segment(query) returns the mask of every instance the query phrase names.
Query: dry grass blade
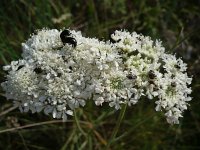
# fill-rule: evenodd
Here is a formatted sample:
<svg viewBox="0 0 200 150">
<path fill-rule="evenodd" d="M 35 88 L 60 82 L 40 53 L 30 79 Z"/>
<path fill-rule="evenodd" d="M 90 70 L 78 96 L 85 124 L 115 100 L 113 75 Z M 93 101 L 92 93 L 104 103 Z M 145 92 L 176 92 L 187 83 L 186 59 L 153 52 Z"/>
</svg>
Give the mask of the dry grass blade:
<svg viewBox="0 0 200 150">
<path fill-rule="evenodd" d="M 52 121 L 48 121 L 36 123 L 26 125 L 12 128 L 7 129 L 3 130 L 0 131 L 0 135 L 2 133 L 14 131 L 27 128 L 38 126 L 50 124 L 57 123 L 66 123 L 61 120 L 54 120 Z M 88 125 L 90 123 L 83 121 L 78 121 L 82 124 Z M 73 120 L 70 120 L 66 121 L 67 123 L 71 122 L 75 122 Z"/>
<path fill-rule="evenodd" d="M 14 107 L 9 107 L 11 108 L 7 109 L 4 111 L 0 113 L 0 117 L 16 109 L 18 107 L 16 106 L 12 106 Z"/>
</svg>

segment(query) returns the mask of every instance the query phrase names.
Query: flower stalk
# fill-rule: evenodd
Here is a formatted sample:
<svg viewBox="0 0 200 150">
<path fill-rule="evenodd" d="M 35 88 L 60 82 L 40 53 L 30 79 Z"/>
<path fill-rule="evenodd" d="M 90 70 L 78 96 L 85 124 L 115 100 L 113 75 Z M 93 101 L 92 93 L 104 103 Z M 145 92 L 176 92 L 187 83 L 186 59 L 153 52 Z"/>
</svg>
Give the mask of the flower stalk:
<svg viewBox="0 0 200 150">
<path fill-rule="evenodd" d="M 78 117 L 77 116 L 76 110 L 73 111 L 74 117 L 74 119 L 77 127 L 82 134 L 87 137 L 87 135 L 81 127 L 79 121 Z"/>
<path fill-rule="evenodd" d="M 111 137 L 106 147 L 106 149 L 109 149 L 111 144 L 112 144 L 113 140 L 115 139 L 120 128 L 120 126 L 124 117 L 127 107 L 128 104 L 126 102 L 123 106 L 122 104 L 122 107 L 120 111 L 120 113 L 118 119 L 116 123 L 116 126 L 115 126 Z"/>
</svg>

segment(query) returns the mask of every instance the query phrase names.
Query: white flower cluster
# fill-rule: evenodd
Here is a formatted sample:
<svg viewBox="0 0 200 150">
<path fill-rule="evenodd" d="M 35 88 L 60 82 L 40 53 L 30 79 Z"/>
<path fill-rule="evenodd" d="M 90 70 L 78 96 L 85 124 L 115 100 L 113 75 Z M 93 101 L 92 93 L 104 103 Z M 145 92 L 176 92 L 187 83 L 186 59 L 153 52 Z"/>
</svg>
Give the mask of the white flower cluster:
<svg viewBox="0 0 200 150">
<path fill-rule="evenodd" d="M 93 101 L 98 106 L 107 103 L 116 109 L 121 109 L 121 104 L 126 103 L 130 106 L 136 104 L 141 98 L 145 96 L 149 99 L 154 99 L 156 106 L 156 111 L 165 111 L 168 123 L 175 124 L 179 123 L 179 117 L 182 117 L 182 113 L 187 107 L 188 103 L 191 99 L 190 94 L 191 90 L 188 86 L 192 79 L 187 76 L 186 70 L 186 66 L 181 59 L 178 59 L 173 55 L 165 53 L 165 50 L 160 41 L 152 41 L 150 37 L 124 31 L 115 31 L 111 36 L 111 40 L 104 42 L 94 38 L 84 38 L 81 33 L 70 30 L 71 39 L 64 44 L 60 37 L 61 31 L 54 29 L 53 30 L 43 29 L 36 34 L 31 36 L 26 42 L 22 44 L 23 50 L 22 55 L 23 59 L 17 61 L 13 61 L 10 65 L 4 66 L 4 70 L 8 71 L 7 80 L 1 84 L 6 93 L 7 99 L 13 99 L 14 105 L 18 106 L 22 112 L 26 112 L 30 110 L 33 112 L 39 112 L 43 110 L 45 114 L 51 113 L 54 118 L 62 118 L 66 120 L 68 115 L 73 115 L 73 110 L 79 107 L 83 107 L 87 101 Z M 77 45 L 72 45 L 75 40 Z"/>
</svg>

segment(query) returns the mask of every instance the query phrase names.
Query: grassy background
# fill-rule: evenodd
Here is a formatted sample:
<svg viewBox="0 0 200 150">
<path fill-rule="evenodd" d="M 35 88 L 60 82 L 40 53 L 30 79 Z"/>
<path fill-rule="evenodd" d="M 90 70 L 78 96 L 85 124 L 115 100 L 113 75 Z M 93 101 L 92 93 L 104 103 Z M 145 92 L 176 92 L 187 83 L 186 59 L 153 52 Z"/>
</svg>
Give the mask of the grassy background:
<svg viewBox="0 0 200 150">
<path fill-rule="evenodd" d="M 189 108 L 184 114 L 184 118 L 181 120 L 179 125 L 168 125 L 162 113 L 155 112 L 153 102 L 141 100 L 138 104 L 133 107 L 129 107 L 126 112 L 116 139 L 111 144 L 110 149 L 114 150 L 167 149 L 173 150 L 174 149 L 200 149 L 200 93 L 199 95 L 200 87 L 200 32 L 199 28 L 200 22 L 200 1 L 196 0 L 185 1 L 181 0 L 89 0 L 85 1 L 77 0 L 70 0 L 66 1 L 62 0 L 17 0 L 0 0 L 0 63 L 1 67 L 0 74 L 0 83 L 5 80 L 5 72 L 2 71 L 2 66 L 20 58 L 21 50 L 21 43 L 25 41 L 36 29 L 40 29 L 44 27 L 51 28 L 61 28 L 65 27 L 77 30 L 81 30 L 85 36 L 95 37 L 108 39 L 109 34 L 115 30 L 123 28 L 150 36 L 154 39 L 161 39 L 166 48 L 169 52 L 174 53 L 183 58 L 188 64 L 188 73 L 194 77 L 192 85 L 193 92 L 192 95 L 193 99 Z M 90 103 L 83 109 L 77 109 L 76 111 L 80 126 L 84 130 L 85 135 L 78 129 L 73 117 L 69 118 L 69 122 L 65 123 L 55 120 L 52 121 L 52 117 L 42 114 L 30 114 L 32 113 L 21 114 L 18 109 L 10 110 L 12 103 L 4 98 L 2 89 L 0 89 L 0 131 L 10 128 L 17 127 L 21 127 L 25 129 L 8 132 L 0 133 L 0 149 L 7 150 L 29 150 L 33 149 L 44 150 L 63 150 L 67 149 L 84 150 L 98 150 L 105 149 L 106 145 L 110 140 L 113 130 L 120 112 L 116 112 L 107 106 L 97 107 Z M 32 127 L 26 126 L 31 123 Z"/>
</svg>

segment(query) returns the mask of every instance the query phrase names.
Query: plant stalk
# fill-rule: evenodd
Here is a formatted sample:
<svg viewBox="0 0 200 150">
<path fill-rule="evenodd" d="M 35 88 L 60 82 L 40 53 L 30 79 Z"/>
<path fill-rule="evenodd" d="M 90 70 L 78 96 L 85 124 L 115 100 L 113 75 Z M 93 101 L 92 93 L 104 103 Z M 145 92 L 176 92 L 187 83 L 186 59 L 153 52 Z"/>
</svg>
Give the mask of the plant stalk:
<svg viewBox="0 0 200 150">
<path fill-rule="evenodd" d="M 111 144 L 115 138 L 119 130 L 120 126 L 125 114 L 127 106 L 127 103 L 123 105 L 121 110 L 120 111 L 119 117 L 118 118 L 117 123 L 113 131 L 111 138 L 108 143 L 106 147 L 107 150 L 109 149 Z"/>
</svg>

